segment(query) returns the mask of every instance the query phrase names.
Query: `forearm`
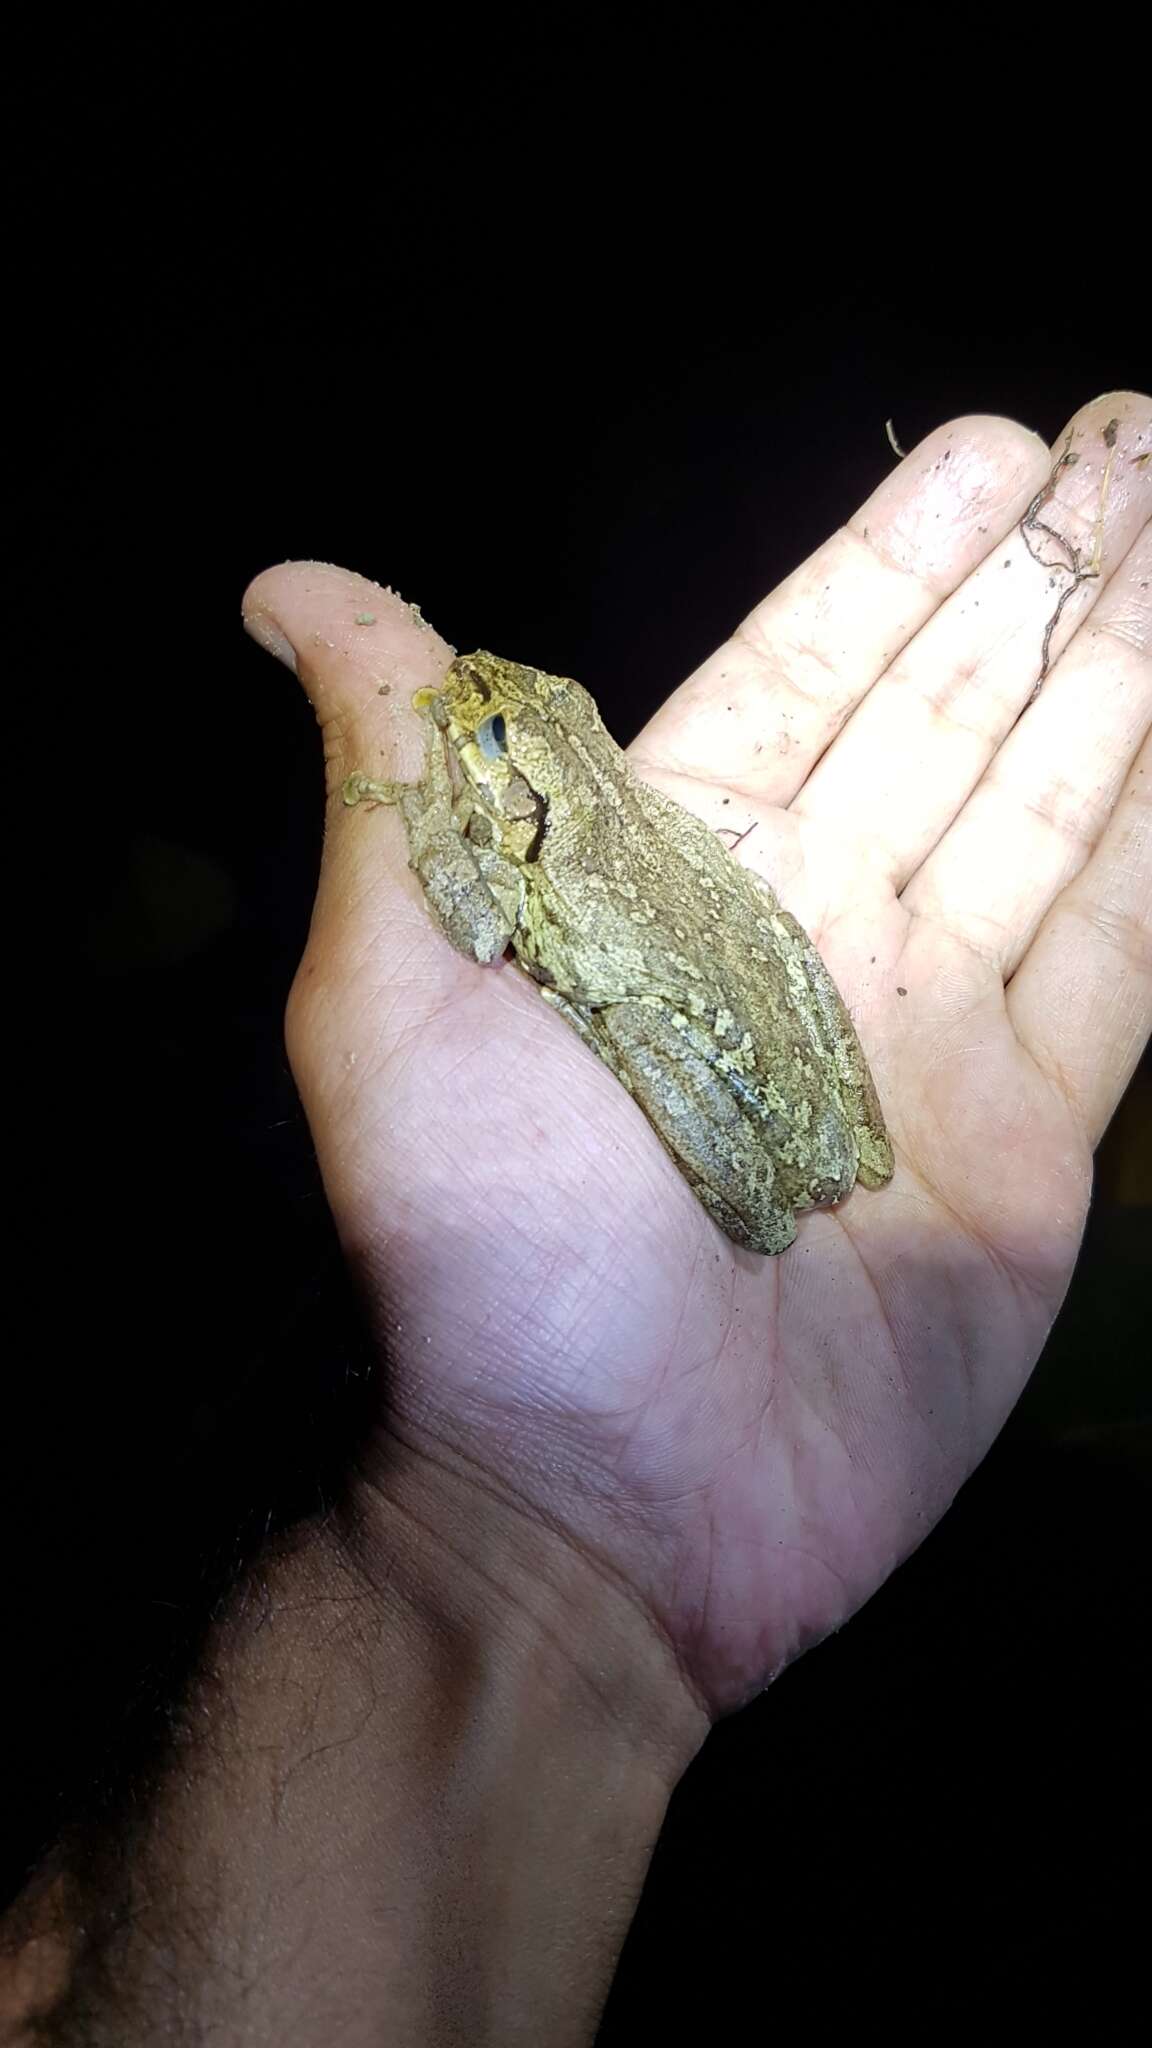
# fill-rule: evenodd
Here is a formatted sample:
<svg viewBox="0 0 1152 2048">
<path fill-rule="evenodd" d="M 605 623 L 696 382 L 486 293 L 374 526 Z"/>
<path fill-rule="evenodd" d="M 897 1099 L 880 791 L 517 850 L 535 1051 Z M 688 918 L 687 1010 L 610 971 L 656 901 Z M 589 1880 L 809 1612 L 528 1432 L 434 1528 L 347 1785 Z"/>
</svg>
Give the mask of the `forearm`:
<svg viewBox="0 0 1152 2048">
<path fill-rule="evenodd" d="M 614 1590 L 559 1543 L 442 1473 L 433 1486 L 409 1466 L 365 1512 L 310 1528 L 241 1592 L 215 1633 L 159 1786 L 118 1863 L 117 1900 L 72 1894 L 65 1913 L 107 1923 L 70 1967 L 54 2039 L 122 2047 L 161 2038 L 347 2048 L 363 2043 L 573 2044 L 590 2041 L 673 1784 L 704 1731 L 657 1638 Z"/>
</svg>

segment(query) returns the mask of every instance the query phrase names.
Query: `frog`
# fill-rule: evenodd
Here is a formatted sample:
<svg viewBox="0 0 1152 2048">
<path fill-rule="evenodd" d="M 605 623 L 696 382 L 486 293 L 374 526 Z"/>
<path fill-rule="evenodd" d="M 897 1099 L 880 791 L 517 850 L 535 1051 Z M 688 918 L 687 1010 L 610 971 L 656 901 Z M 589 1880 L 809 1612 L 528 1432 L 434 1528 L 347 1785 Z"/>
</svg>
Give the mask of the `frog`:
<svg viewBox="0 0 1152 2048">
<path fill-rule="evenodd" d="M 632 1096 L 705 1211 L 734 1244 L 752 1253 L 776 1256 L 795 1242 L 797 1215 L 843 1201 L 857 1183 L 877 1190 L 893 1176 L 893 1152 L 873 1079 L 848 1011 L 820 955 L 800 923 L 702 819 L 640 777 L 607 729 L 593 697 L 579 682 L 482 651 L 455 657 L 440 684 L 416 691 L 412 707 L 427 723 L 424 771 L 415 782 L 383 782 L 356 771 L 343 784 L 343 802 L 395 805 L 405 825 L 410 863 L 444 936 L 461 953 L 486 966 L 508 955 Z"/>
</svg>

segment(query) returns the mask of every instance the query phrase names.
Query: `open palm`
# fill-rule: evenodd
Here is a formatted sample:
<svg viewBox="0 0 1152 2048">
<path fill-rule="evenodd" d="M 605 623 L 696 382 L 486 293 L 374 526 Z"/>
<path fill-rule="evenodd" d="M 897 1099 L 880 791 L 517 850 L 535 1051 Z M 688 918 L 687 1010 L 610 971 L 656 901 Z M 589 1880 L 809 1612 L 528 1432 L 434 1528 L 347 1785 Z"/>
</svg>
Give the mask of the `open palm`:
<svg viewBox="0 0 1152 2048">
<path fill-rule="evenodd" d="M 841 988 L 868 1054 L 898 1156 L 892 1186 L 801 1218 L 796 1245 L 776 1260 L 737 1251 L 711 1224 L 629 1096 L 513 965 L 480 968 L 454 953 L 427 914 L 394 812 L 342 810 L 339 790 L 349 771 L 416 775 L 423 741 L 409 696 L 441 678 L 451 650 L 396 598 L 346 572 L 300 563 L 265 573 L 247 593 L 249 629 L 299 669 L 325 730 L 330 825 L 316 915 L 290 1008 L 290 1047 L 342 1239 L 366 1283 L 390 1366 L 378 1445 L 447 1461 L 589 1556 L 659 1624 L 710 1711 L 734 1706 L 802 1646 L 846 1619 L 929 1528 L 992 1439 L 1034 1362 L 1069 1279 L 1088 1200 L 1092 1149 L 1140 1052 L 1152 1007 L 1150 791 L 1152 402 L 1122 393 L 1092 403 L 1075 420 L 1050 497 L 1034 508 L 1055 460 L 1026 430 L 991 418 L 943 427 L 672 696 L 632 748 L 636 769 L 721 831 L 807 927 Z M 1083 571 L 1051 635 L 1051 669 L 1033 701 L 1047 627 L 1078 563 Z M 548 665 L 546 649 L 496 648 L 495 652 Z"/>
</svg>

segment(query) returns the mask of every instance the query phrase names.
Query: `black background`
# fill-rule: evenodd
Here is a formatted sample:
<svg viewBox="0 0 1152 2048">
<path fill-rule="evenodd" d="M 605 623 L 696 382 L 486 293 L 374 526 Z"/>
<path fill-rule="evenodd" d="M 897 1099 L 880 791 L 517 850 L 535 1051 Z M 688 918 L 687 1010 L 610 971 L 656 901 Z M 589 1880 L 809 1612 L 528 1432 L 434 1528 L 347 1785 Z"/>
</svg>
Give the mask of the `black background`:
<svg viewBox="0 0 1152 2048">
<path fill-rule="evenodd" d="M 147 201 L 164 102 L 126 123 L 104 112 L 96 187 L 73 135 L 66 304 L 17 402 L 32 457 L 29 530 L 39 525 L 26 672 L 61 734 L 34 756 L 49 951 L 65 978 L 31 1072 L 64 1102 L 33 1219 L 35 1320 L 16 1373 L 32 1404 L 6 1493 L 11 1582 L 5 1853 L 9 1886 L 76 1803 L 132 1766 L 194 1646 L 198 1623 L 246 1542 L 336 1481 L 370 1366 L 282 1049 L 281 1010 L 306 931 L 322 828 L 320 750 L 302 693 L 239 629 L 242 588 L 268 562 L 316 555 L 394 584 L 457 646 L 487 645 L 587 681 L 623 742 L 683 675 L 888 473 L 887 417 L 904 444 L 966 410 L 1012 413 L 1054 439 L 1078 404 L 1112 386 L 1148 385 L 1146 331 L 1121 292 L 1055 293 L 1047 255 L 1021 278 L 963 235 L 913 279 L 892 240 L 854 250 L 868 223 L 849 180 L 834 243 L 826 190 L 792 199 L 765 165 L 748 225 L 651 167 L 622 192 L 542 189 L 537 124 L 504 133 L 498 184 L 475 108 L 444 188 L 411 129 L 391 137 L 345 202 L 249 160 L 238 182 L 206 175 L 214 134 L 184 130 L 185 162 L 161 206 Z M 1133 1869 L 1146 1776 L 1149 1081 L 1145 1072 L 1108 1135 L 1085 1250 L 1063 1315 L 1014 1421 L 943 1525 L 857 1620 L 714 1736 L 675 1800 L 602 2031 L 605 2043 L 692 2033 L 729 2040 L 810 2002 L 823 2017 L 941 2023 L 1014 2005 L 1095 2020 L 1137 1995 Z"/>
</svg>

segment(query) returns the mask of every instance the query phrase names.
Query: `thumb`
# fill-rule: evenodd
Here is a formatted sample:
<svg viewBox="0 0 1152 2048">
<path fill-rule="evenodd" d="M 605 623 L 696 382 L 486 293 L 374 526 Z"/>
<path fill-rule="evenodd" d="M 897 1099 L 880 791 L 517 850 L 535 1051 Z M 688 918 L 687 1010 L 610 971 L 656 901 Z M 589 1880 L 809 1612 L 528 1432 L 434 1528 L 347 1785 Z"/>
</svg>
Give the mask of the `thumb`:
<svg viewBox="0 0 1152 2048">
<path fill-rule="evenodd" d="M 409 698 L 419 688 L 438 685 L 455 652 L 397 593 L 332 564 L 285 563 L 257 575 L 244 594 L 242 620 L 251 637 L 299 676 L 324 734 L 329 798 L 338 797 L 347 774 L 358 768 L 377 777 L 414 778 L 420 771 L 421 741 Z"/>
<path fill-rule="evenodd" d="M 318 1147 L 338 1105 L 358 1095 L 403 1035 L 422 1023 L 421 1008 L 442 999 L 438 977 L 452 978 L 462 963 L 437 935 L 409 866 L 404 831 L 397 812 L 380 808 L 347 809 L 342 800 L 343 783 L 356 770 L 379 780 L 417 780 L 424 755 L 421 723 L 410 708 L 413 691 L 440 682 L 453 651 L 396 593 L 331 564 L 283 563 L 257 576 L 244 595 L 243 620 L 247 632 L 298 676 L 317 715 L 324 746 L 327 806 L 322 864 L 310 934 L 289 1001 L 286 1031 L 289 1055 Z"/>
</svg>

